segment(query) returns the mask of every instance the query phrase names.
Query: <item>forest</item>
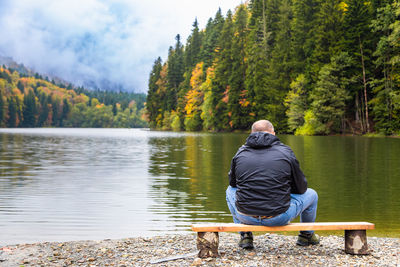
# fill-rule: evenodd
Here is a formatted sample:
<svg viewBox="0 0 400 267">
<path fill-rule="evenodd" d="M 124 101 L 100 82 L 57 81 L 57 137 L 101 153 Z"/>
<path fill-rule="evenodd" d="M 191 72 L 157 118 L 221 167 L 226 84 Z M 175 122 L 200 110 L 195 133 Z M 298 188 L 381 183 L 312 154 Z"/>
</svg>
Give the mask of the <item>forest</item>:
<svg viewBox="0 0 400 267">
<path fill-rule="evenodd" d="M 268 119 L 273 123 L 278 133 L 293 133 L 297 135 L 360 134 L 400 135 L 400 1 L 387 0 L 250 0 L 223 15 L 219 9 L 202 30 L 196 19 L 193 24 L 190 35 L 184 44 L 178 33 L 174 46 L 169 46 L 168 57 L 164 62 L 160 57 L 156 59 L 150 73 L 146 109 L 151 128 L 180 131 L 226 131 L 247 130 L 256 119 Z"/>
<path fill-rule="evenodd" d="M 0 127 L 74 127 L 103 128 L 109 127 L 122 128 L 127 128 L 146 127 L 147 123 L 144 119 L 143 107 L 146 96 L 142 94 L 96 90 L 90 90 L 80 87 L 75 88 L 70 84 L 66 85 L 62 83 L 60 84 L 43 77 L 39 74 L 31 75 L 20 73 L 14 69 L 3 66 L 0 69 Z"/>
</svg>

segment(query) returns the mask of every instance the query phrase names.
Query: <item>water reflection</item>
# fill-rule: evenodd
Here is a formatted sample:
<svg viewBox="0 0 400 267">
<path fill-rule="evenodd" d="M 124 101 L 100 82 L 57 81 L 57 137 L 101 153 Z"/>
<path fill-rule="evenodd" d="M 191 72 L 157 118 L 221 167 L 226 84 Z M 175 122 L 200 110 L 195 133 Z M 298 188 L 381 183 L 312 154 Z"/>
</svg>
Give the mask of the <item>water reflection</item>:
<svg viewBox="0 0 400 267">
<path fill-rule="evenodd" d="M 225 190 L 228 184 L 227 174 L 231 159 L 246 138 L 247 134 L 202 134 L 161 132 L 121 129 L 0 129 L 0 227 L 2 231 L 0 245 L 22 242 L 115 238 L 187 231 L 191 223 L 205 221 L 232 222 L 225 200 Z M 370 221 L 376 223 L 377 229 L 368 235 L 400 236 L 400 198 L 396 197 L 400 189 L 400 139 L 349 137 L 313 137 L 279 136 L 281 140 L 293 148 L 309 181 L 310 186 L 317 190 L 320 196 L 318 221 Z"/>
<path fill-rule="evenodd" d="M 309 137 L 287 136 L 279 136 L 282 141 L 293 148 L 309 181 L 309 185 L 318 191 L 320 198 L 318 214 L 318 221 L 368 221 L 376 223 L 377 230 L 371 233 L 377 235 L 400 236 L 400 222 L 397 218 L 400 214 L 400 200 L 394 196 L 400 189 L 400 165 L 395 163 L 399 161 L 400 149 L 400 140 L 387 138 L 341 137 Z M 243 144 L 247 136 L 243 134 L 204 134 L 200 135 L 184 135 L 177 138 L 149 139 L 149 143 L 151 147 L 149 171 L 155 177 L 151 183 L 155 193 L 154 197 L 160 194 L 160 202 L 167 197 L 170 201 L 159 203 L 165 205 L 172 217 L 181 222 L 187 222 L 180 225 L 187 228 L 190 223 L 198 221 L 213 221 L 230 222 L 231 218 L 225 202 L 225 189 L 228 183 L 227 174 L 231 159 L 238 147 Z"/>
</svg>

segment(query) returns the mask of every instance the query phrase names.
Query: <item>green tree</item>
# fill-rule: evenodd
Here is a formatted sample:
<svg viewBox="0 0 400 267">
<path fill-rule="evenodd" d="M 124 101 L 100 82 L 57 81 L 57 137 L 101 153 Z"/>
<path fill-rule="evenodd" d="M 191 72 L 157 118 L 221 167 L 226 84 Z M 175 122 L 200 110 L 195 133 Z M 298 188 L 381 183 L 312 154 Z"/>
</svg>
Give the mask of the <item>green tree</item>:
<svg viewBox="0 0 400 267">
<path fill-rule="evenodd" d="M 211 104 L 213 111 L 210 124 L 212 129 L 217 130 L 226 130 L 230 128 L 227 104 L 229 99 L 229 93 L 230 89 L 229 80 L 233 65 L 232 52 L 233 26 L 232 12 L 229 10 L 223 26 L 221 34 L 218 41 L 216 52 L 215 78 L 212 82 L 211 95 Z"/>
<path fill-rule="evenodd" d="M 303 73 L 306 79 L 310 79 L 310 60 L 313 54 L 315 47 L 315 29 L 317 26 L 317 20 L 322 1 L 318 0 L 293 0 L 292 8 L 293 14 L 293 18 L 291 22 L 292 35 L 291 50 L 291 59 L 293 70 L 296 76 Z"/>
<path fill-rule="evenodd" d="M 62 111 L 60 119 L 60 126 L 62 127 L 64 126 L 63 122 L 68 119 L 68 116 L 70 112 L 71 108 L 70 106 L 71 106 L 67 99 L 64 98 L 63 100 Z"/>
<path fill-rule="evenodd" d="M 5 121 L 6 115 L 6 110 L 7 106 L 6 108 L 5 97 L 4 99 L 3 94 L 1 90 L 0 92 L 0 127 L 3 127 Z"/>
<path fill-rule="evenodd" d="M 185 61 L 185 67 L 190 71 L 200 60 L 200 54 L 202 41 L 202 37 L 198 27 L 197 17 L 193 24 L 192 34 L 188 37 L 187 43 L 185 47 L 184 59 Z"/>
<path fill-rule="evenodd" d="M 248 129 L 249 125 L 251 122 L 248 117 L 248 112 L 245 112 L 249 109 L 248 92 L 245 88 L 246 69 L 247 65 L 245 61 L 245 51 L 248 28 L 248 11 L 246 5 L 240 5 L 235 14 L 233 22 L 233 30 L 234 32 L 232 42 L 232 48 L 230 57 L 232 58 L 232 67 L 229 79 L 228 103 L 228 114 L 230 118 L 229 124 L 232 129 Z"/>
<path fill-rule="evenodd" d="M 200 61 L 204 62 L 204 67 L 206 68 L 211 67 L 215 59 L 217 53 L 216 49 L 217 49 L 218 42 L 224 23 L 224 19 L 221 12 L 221 9 L 219 8 L 213 20 L 210 18 L 206 26 L 204 36 L 202 40 L 202 43 L 200 55 Z"/>
<path fill-rule="evenodd" d="M 269 67 L 271 58 L 271 49 L 270 41 L 272 33 L 272 25 L 268 24 L 266 15 L 267 11 L 267 0 L 258 1 L 254 0 L 250 2 L 250 7 L 251 15 L 249 21 L 249 31 L 246 49 L 246 54 L 248 65 L 246 71 L 245 85 L 248 93 L 251 111 L 249 115 L 254 116 L 258 119 L 265 118 L 269 118 L 269 104 L 272 103 L 270 91 L 271 87 L 268 83 L 268 78 L 270 75 Z"/>
<path fill-rule="evenodd" d="M 274 125 L 279 125 L 281 130 L 286 130 L 286 124 L 285 109 L 283 104 L 285 96 L 289 90 L 292 73 L 293 71 L 290 57 L 291 53 L 291 42 L 292 36 L 291 23 L 293 15 L 289 0 L 282 0 L 279 9 L 275 42 L 272 52 L 269 75 L 267 83 L 270 89 L 269 90 L 270 100 L 267 106 L 268 112 L 268 117 Z"/>
<path fill-rule="evenodd" d="M 345 126 L 344 115 L 346 111 L 346 101 L 350 98 L 346 87 L 351 83 L 351 78 L 345 76 L 347 68 L 351 65 L 352 58 L 345 51 L 340 54 L 332 58 L 330 63 L 321 68 L 316 86 L 311 93 L 311 97 L 312 101 L 311 105 L 311 109 L 316 118 L 325 128 L 321 131 L 315 133 L 318 134 L 327 134 L 333 132 L 338 132 L 344 129 Z"/>
<path fill-rule="evenodd" d="M 308 82 L 306 79 L 304 74 L 301 74 L 290 85 L 291 89 L 288 93 L 285 99 L 285 105 L 288 109 L 287 108 L 286 114 L 288 118 L 288 125 L 289 131 L 293 132 L 299 127 L 303 125 L 305 121 L 304 119 L 305 113 L 308 107 L 307 94 L 307 90 Z"/>
<path fill-rule="evenodd" d="M 170 111 L 176 108 L 177 102 L 177 94 L 181 83 L 184 79 L 183 75 L 185 70 L 183 48 L 183 46 L 180 40 L 180 36 L 179 33 L 176 37 L 176 41 L 175 48 L 170 47 L 168 58 L 168 71 L 167 75 L 168 87 L 166 98 L 166 110 Z"/>
<path fill-rule="evenodd" d="M 17 107 L 16 98 L 15 97 L 11 97 L 9 100 L 8 111 L 8 120 L 7 127 L 12 128 L 17 127 L 18 125 L 18 111 Z"/>
<path fill-rule="evenodd" d="M 372 3 L 355 0 L 348 0 L 343 7 L 345 16 L 344 17 L 345 41 L 346 49 L 354 60 L 352 64 L 351 71 L 353 76 L 358 76 L 360 83 L 355 83 L 352 90 L 355 97 L 355 111 L 357 123 L 361 125 L 363 132 L 370 132 L 369 118 L 368 97 L 369 86 L 368 85 L 371 75 L 370 69 L 373 69 L 371 57 L 372 55 L 372 49 L 375 45 L 374 35 L 369 28 L 373 17 Z"/>
<path fill-rule="evenodd" d="M 372 22 L 372 29 L 374 33 L 381 34 L 381 36 L 374 54 L 376 59 L 375 63 L 381 75 L 373 81 L 375 97 L 371 100 L 372 110 L 376 124 L 375 126 L 378 131 L 387 134 L 392 134 L 400 131 L 400 82 L 398 76 L 400 69 L 400 47 L 398 41 L 400 37 L 400 21 L 398 18 L 400 14 L 400 4 L 397 2 L 385 5 L 385 7 L 378 9 L 377 19 Z"/>
<path fill-rule="evenodd" d="M 33 90 L 29 90 L 28 94 L 24 95 L 23 117 L 22 127 L 34 127 L 36 126 L 37 106 L 36 99 Z"/>
<path fill-rule="evenodd" d="M 48 98 L 44 95 L 46 94 L 42 94 L 40 100 L 40 106 L 41 108 L 38 119 L 37 126 L 41 127 L 45 126 L 46 122 L 48 119 L 50 109 L 49 108 Z"/>
<path fill-rule="evenodd" d="M 160 57 L 158 57 L 156 61 L 154 63 L 150 75 L 148 88 L 148 92 L 146 104 L 147 111 L 149 115 L 149 119 L 153 124 L 151 124 L 154 128 L 154 122 L 155 122 L 158 115 L 161 104 L 162 99 L 160 97 L 158 90 L 159 89 L 157 83 L 161 76 L 160 75 L 162 68 L 162 61 Z"/>
<path fill-rule="evenodd" d="M 343 27 L 344 14 L 343 3 L 341 0 L 325 0 L 327 1 L 322 1 L 321 6 L 316 19 L 314 31 L 315 31 L 315 48 L 311 60 L 311 77 L 312 81 L 316 81 L 322 66 L 329 63 L 331 58 L 344 50 L 344 44 L 343 40 L 344 36 Z"/>
</svg>

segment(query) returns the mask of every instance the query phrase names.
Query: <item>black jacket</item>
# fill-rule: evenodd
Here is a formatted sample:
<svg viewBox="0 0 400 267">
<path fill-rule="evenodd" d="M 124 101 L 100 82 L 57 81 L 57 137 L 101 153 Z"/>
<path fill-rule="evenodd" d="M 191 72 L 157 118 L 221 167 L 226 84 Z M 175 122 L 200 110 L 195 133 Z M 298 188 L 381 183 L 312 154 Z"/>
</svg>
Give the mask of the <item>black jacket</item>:
<svg viewBox="0 0 400 267">
<path fill-rule="evenodd" d="M 256 132 L 250 134 L 245 143 L 238 151 L 232 160 L 231 167 L 229 174 L 230 185 L 237 188 L 236 198 L 237 196 L 236 206 L 239 212 L 250 215 L 275 216 L 286 211 L 290 205 L 290 193 L 303 194 L 307 189 L 307 181 L 292 150 L 281 142 L 275 135 L 263 132 Z"/>
</svg>

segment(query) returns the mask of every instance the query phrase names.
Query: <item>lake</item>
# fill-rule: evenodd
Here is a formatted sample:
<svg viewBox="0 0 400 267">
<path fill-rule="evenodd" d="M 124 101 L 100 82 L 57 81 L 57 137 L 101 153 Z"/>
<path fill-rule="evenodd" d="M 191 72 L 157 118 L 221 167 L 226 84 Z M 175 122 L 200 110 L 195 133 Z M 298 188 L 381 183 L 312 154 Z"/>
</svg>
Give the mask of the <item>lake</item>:
<svg viewBox="0 0 400 267">
<path fill-rule="evenodd" d="M 193 222 L 232 222 L 225 200 L 225 190 L 228 184 L 227 174 L 229 170 L 231 158 L 245 141 L 247 134 L 229 133 L 182 133 L 150 131 L 145 129 L 0 129 L 0 226 L 1 232 L 0 245 L 44 241 L 65 241 L 72 240 L 118 238 L 188 232 Z M 308 137 L 278 135 L 282 142 L 292 147 L 308 180 L 309 185 L 319 193 L 318 221 L 368 221 L 376 224 L 376 230 L 369 231 L 368 236 L 381 236 L 400 237 L 400 138 L 373 138 L 344 136 Z"/>
</svg>

